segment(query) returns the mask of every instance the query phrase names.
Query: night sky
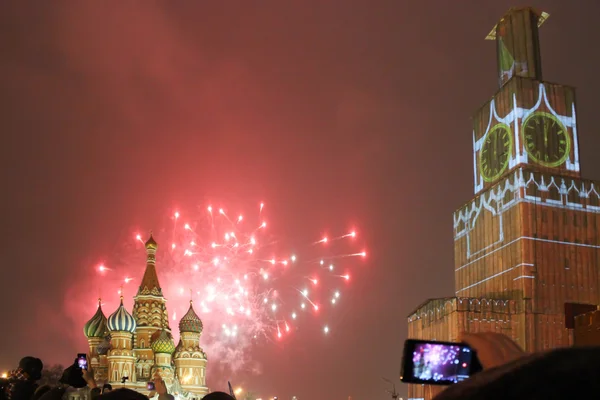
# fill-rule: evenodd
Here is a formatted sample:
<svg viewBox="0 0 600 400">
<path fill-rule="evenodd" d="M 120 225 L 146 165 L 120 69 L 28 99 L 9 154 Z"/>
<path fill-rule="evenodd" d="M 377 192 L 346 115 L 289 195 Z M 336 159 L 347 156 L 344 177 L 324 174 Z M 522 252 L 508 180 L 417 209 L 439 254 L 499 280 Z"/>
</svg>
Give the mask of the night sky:
<svg viewBox="0 0 600 400">
<path fill-rule="evenodd" d="M 210 388 L 225 389 L 227 379 L 244 384 L 262 397 L 297 395 L 299 399 L 386 399 L 384 377 L 397 380 L 408 315 L 424 299 L 453 295 L 452 212 L 472 197 L 472 157 L 471 114 L 497 91 L 495 44 L 483 39 L 513 2 L 472 0 L 450 1 L 266 1 L 173 1 L 115 2 L 89 1 L 1 2 L 0 7 L 0 160 L 1 259 L 0 302 L 2 309 L 0 371 L 14 367 L 21 356 L 36 355 L 48 363 L 69 363 L 77 353 L 88 348 L 80 328 L 85 321 L 66 316 L 72 286 L 95 287 L 94 265 L 115 250 L 131 225 L 153 229 L 176 207 L 203 204 L 208 197 L 254 206 L 262 200 L 269 204 L 283 235 L 304 238 L 331 226 L 355 223 L 370 253 L 340 310 L 342 316 L 330 336 L 307 330 L 285 345 L 258 345 L 252 355 L 262 366 L 260 375 L 221 376 L 208 370 Z M 600 180 L 600 137 L 595 123 L 600 85 L 596 40 L 600 39 L 600 3 L 585 0 L 530 2 L 552 16 L 540 30 L 544 78 L 577 87 L 580 150 L 584 177 Z"/>
</svg>

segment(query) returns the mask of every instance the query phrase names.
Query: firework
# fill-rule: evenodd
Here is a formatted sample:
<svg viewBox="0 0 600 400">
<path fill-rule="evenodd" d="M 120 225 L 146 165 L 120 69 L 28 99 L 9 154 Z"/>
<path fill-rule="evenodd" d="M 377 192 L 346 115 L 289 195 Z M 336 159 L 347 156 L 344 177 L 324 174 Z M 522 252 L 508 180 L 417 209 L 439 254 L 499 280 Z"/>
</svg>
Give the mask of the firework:
<svg viewBox="0 0 600 400">
<path fill-rule="evenodd" d="M 192 215 L 182 211 L 173 211 L 169 227 L 153 233 L 159 245 L 157 256 L 157 271 L 170 314 L 173 333 L 177 333 L 176 324 L 187 308 L 191 299 L 205 327 L 202 343 L 210 354 L 223 361 L 240 362 L 243 350 L 259 340 L 282 340 L 300 329 L 317 329 L 326 335 L 332 333 L 331 326 L 322 317 L 330 314 L 343 300 L 343 294 L 349 283 L 355 263 L 351 259 L 366 257 L 366 252 L 358 247 L 356 230 L 342 232 L 335 236 L 322 236 L 296 248 L 297 253 L 286 247 L 283 240 L 275 240 L 269 232 L 265 204 L 261 203 L 256 214 L 247 217 L 241 213 L 231 213 L 224 207 L 207 206 Z M 144 265 L 144 241 L 148 238 L 146 233 L 134 232 L 125 259 L 112 263 L 107 261 L 95 267 L 104 280 L 123 285 L 133 295 L 138 287 L 129 286 L 138 284 L 142 274 L 139 269 Z"/>
</svg>

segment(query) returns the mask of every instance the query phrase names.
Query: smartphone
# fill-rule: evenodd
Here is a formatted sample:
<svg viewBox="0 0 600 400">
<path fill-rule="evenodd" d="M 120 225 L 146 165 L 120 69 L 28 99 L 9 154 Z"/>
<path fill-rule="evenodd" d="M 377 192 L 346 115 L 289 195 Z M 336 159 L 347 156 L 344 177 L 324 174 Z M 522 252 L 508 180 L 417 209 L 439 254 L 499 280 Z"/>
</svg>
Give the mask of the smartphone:
<svg viewBox="0 0 600 400">
<path fill-rule="evenodd" d="M 88 368 L 87 361 L 87 357 L 85 353 L 79 353 L 77 356 L 77 364 L 80 369 L 84 369 L 87 370 Z"/>
<path fill-rule="evenodd" d="M 400 380 L 406 383 L 440 385 L 448 385 L 457 383 L 468 378 L 482 369 L 476 354 L 469 346 L 463 343 L 455 343 L 409 339 L 405 341 L 402 363 Z"/>
<path fill-rule="evenodd" d="M 152 391 L 156 390 L 155 389 L 155 385 L 153 381 L 149 381 L 147 384 L 147 390 Z"/>
</svg>

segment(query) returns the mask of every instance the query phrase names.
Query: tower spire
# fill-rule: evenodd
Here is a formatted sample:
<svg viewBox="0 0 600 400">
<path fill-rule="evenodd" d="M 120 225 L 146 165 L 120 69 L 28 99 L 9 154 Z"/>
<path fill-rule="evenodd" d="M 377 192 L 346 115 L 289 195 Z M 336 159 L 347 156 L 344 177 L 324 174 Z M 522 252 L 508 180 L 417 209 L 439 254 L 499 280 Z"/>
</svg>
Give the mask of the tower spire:
<svg viewBox="0 0 600 400">
<path fill-rule="evenodd" d="M 146 294 L 147 295 L 162 296 L 162 290 L 159 283 L 156 271 L 156 252 L 158 246 L 150 231 L 150 238 L 145 242 L 146 254 L 147 252 L 146 261 L 146 269 L 138 291 L 138 295 Z"/>
<path fill-rule="evenodd" d="M 517 7 L 511 9 L 504 15 L 487 36 L 485 40 L 495 40 L 497 48 L 497 60 L 500 88 L 514 76 L 518 76 L 542 81 L 542 69 L 538 29 L 549 17 L 548 13 L 538 11 L 531 7 Z"/>
</svg>

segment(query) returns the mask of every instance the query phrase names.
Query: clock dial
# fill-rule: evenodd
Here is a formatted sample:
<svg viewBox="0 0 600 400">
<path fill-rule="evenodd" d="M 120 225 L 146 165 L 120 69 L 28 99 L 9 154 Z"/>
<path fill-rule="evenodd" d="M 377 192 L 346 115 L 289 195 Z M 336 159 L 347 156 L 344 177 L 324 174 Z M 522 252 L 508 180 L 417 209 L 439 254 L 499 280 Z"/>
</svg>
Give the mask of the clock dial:
<svg viewBox="0 0 600 400">
<path fill-rule="evenodd" d="M 564 163 L 569 156 L 570 148 L 570 138 L 565 127 L 557 117 L 549 113 L 543 112 L 536 112 L 527 117 L 523 123 L 522 129 L 525 148 L 530 158 L 539 164 L 548 167 L 555 167 Z"/>
<path fill-rule="evenodd" d="M 500 177 L 503 172 L 507 169 L 512 148 L 512 135 L 509 126 L 503 123 L 499 123 L 492 127 L 485 137 L 479 154 L 480 174 L 485 181 L 490 182 L 495 180 Z"/>
</svg>

